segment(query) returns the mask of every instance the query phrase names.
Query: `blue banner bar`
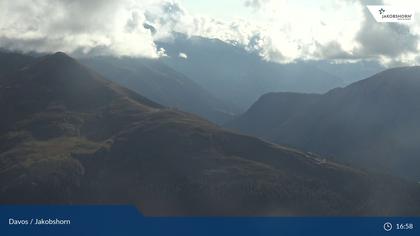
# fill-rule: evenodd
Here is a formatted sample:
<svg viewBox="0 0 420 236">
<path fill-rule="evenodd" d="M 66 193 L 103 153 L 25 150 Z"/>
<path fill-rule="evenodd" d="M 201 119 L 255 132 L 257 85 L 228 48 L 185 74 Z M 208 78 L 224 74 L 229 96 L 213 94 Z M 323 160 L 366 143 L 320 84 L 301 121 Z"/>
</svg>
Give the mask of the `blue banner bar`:
<svg viewBox="0 0 420 236">
<path fill-rule="evenodd" d="M 111 236 L 152 235 L 197 235 L 202 236 L 213 235 L 222 236 L 226 235 L 233 236 L 251 236 L 257 235 L 272 236 L 287 235 L 285 236 L 316 235 L 352 236 L 367 235 L 371 236 L 380 235 L 420 235 L 420 217 L 414 217 L 144 217 L 135 207 L 129 206 L 0 206 L 0 236 L 38 235 L 42 236 L 55 235 L 65 236 L 70 235 L 75 236 L 90 235 Z"/>
</svg>

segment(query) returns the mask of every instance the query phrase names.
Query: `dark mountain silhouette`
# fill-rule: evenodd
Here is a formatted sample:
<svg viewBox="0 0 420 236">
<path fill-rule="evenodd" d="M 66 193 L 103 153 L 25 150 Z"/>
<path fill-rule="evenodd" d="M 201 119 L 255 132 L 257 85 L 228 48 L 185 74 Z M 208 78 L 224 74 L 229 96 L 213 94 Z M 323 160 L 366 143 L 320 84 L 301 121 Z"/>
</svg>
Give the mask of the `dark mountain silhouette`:
<svg viewBox="0 0 420 236">
<path fill-rule="evenodd" d="M 46 204 L 135 204 L 147 215 L 420 215 L 420 186 L 392 177 L 372 174 L 327 161 L 320 157 L 265 142 L 255 138 L 226 131 L 194 115 L 166 108 L 102 78 L 94 72 L 62 53 L 56 53 L 36 60 L 1 79 L 0 96 L 0 106 L 3 114 L 0 119 L 0 203 L 5 204 L 41 203 Z"/>
<path fill-rule="evenodd" d="M 212 95 L 207 91 L 181 73 L 175 71 L 158 60 L 154 60 L 142 58 L 123 58 L 101 57 L 95 57 L 93 58 L 87 58 L 80 60 L 85 64 L 96 70 L 106 78 L 124 87 L 128 88 L 145 96 L 165 106 L 178 108 L 184 111 L 195 113 L 212 121 L 221 124 L 232 118 L 233 114 L 240 112 L 237 108 L 222 101 Z"/>
<path fill-rule="evenodd" d="M 404 67 L 385 71 L 341 89 L 335 89 L 321 96 L 305 95 L 280 93 L 265 95 L 242 116 L 231 122 L 226 126 L 251 134 L 257 135 L 278 143 L 295 147 L 333 157 L 341 161 L 366 168 L 387 172 L 415 180 L 420 180 L 420 159 L 418 155 L 420 151 L 418 143 L 420 137 L 420 67 Z"/>
<path fill-rule="evenodd" d="M 21 68 L 31 62 L 35 60 L 34 57 L 29 56 L 14 52 L 4 51 L 0 50 L 0 77 L 5 76 L 15 71 L 16 70 Z"/>
</svg>

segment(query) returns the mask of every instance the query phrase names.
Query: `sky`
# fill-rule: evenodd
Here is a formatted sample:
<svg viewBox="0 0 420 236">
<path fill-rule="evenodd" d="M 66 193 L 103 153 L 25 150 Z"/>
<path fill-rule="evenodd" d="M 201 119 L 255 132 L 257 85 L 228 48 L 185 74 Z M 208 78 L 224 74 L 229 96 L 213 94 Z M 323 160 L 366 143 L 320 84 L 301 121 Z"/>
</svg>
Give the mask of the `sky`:
<svg viewBox="0 0 420 236">
<path fill-rule="evenodd" d="M 206 15 L 217 19 L 230 20 L 241 17 L 244 18 L 249 16 L 250 10 L 245 7 L 243 0 L 215 0 L 211 1 L 207 0 L 208 1 L 198 0 L 200 1 L 194 0 L 180 0 L 179 3 L 187 8 L 187 10 L 196 15 Z"/>
<path fill-rule="evenodd" d="M 11 50 L 45 52 L 63 51 L 69 53 L 74 53 L 157 58 L 166 56 L 165 49 L 156 47 L 156 41 L 169 40 L 177 33 L 208 38 L 215 38 L 259 54 L 263 60 L 285 63 L 301 60 L 327 60 L 338 61 L 377 60 L 386 65 L 417 65 L 420 59 L 417 55 L 420 32 L 420 16 L 416 17 L 413 23 L 377 23 L 367 10 L 366 5 L 401 5 L 420 10 L 420 1 L 412 0 L 395 0 L 391 1 L 369 0 L 324 0 L 320 1 L 300 0 L 172 0 L 0 0 L 0 47 Z"/>
</svg>

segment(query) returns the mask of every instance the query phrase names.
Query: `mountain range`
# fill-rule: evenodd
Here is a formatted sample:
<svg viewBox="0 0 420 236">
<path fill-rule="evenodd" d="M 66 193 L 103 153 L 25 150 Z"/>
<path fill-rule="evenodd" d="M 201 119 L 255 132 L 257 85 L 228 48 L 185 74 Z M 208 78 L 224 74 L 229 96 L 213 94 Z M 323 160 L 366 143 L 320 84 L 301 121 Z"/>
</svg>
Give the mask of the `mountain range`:
<svg viewBox="0 0 420 236">
<path fill-rule="evenodd" d="M 322 95 L 291 93 L 271 93 L 263 96 L 245 113 L 225 126 L 249 134 L 255 135 L 274 142 L 327 156 L 341 162 L 362 168 L 384 172 L 416 181 L 420 180 L 420 173 L 418 169 L 420 164 L 418 139 L 420 139 L 420 67 L 401 67 L 387 70 L 343 88 L 334 89 Z"/>
<path fill-rule="evenodd" d="M 250 51 L 234 42 L 229 43 L 216 39 L 211 39 L 193 36 L 190 37 L 182 34 L 177 34 L 170 40 L 157 42 L 158 46 L 165 49 L 166 57 L 162 57 L 160 60 L 177 71 L 181 72 L 221 100 L 233 104 L 244 112 L 263 94 L 271 92 L 285 92 L 324 93 L 337 87 L 341 87 L 374 74 L 384 69 L 378 63 L 365 61 L 350 63 L 334 63 L 323 61 L 298 61 L 286 63 L 277 63 L 262 59 L 258 52 Z"/>
<path fill-rule="evenodd" d="M 146 215 L 363 215 L 420 215 L 420 188 L 418 184 L 387 175 L 375 174 L 337 163 L 313 154 L 266 142 L 260 139 L 226 130 L 195 115 L 161 105 L 104 78 L 98 73 L 63 53 L 58 53 L 37 58 L 24 58 L 29 61 L 9 68 L 0 78 L 0 106 L 4 115 L 0 116 L 0 204 L 134 204 Z"/>
<path fill-rule="evenodd" d="M 222 124 L 233 118 L 233 115 L 239 113 L 240 110 L 228 102 L 222 101 L 192 80 L 186 76 L 176 71 L 158 60 L 142 58 L 131 58 L 127 57 L 123 58 L 107 57 L 90 57 L 80 59 L 80 61 L 98 72 L 107 79 L 141 94 L 150 99 L 168 107 L 178 108 L 178 109 L 196 114 L 218 124 Z"/>
</svg>

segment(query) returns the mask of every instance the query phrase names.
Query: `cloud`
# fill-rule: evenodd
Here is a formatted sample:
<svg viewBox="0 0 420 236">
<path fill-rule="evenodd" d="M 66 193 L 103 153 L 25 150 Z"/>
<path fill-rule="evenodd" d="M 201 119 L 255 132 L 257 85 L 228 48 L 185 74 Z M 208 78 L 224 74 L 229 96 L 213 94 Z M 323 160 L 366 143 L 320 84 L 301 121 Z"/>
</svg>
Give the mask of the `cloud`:
<svg viewBox="0 0 420 236">
<path fill-rule="evenodd" d="M 150 28 L 154 29 L 154 39 L 158 40 L 164 38 L 168 38 L 172 37 L 174 32 L 179 32 L 191 34 L 193 32 L 197 32 L 197 26 L 195 24 L 195 18 L 186 11 L 178 2 L 172 1 L 159 1 L 154 4 L 151 4 L 144 13 L 145 19 L 145 24 Z"/>
<path fill-rule="evenodd" d="M 286 60 L 285 56 L 282 53 L 273 43 L 272 38 L 257 32 L 257 33 L 251 35 L 249 39 L 248 43 L 245 48 L 249 51 L 258 53 L 264 60 L 271 61 L 276 61 L 280 62 Z"/>
<path fill-rule="evenodd" d="M 411 33 L 409 28 L 407 26 L 399 24 L 380 24 L 373 26 L 375 22 L 370 23 L 365 23 L 356 37 L 356 40 L 360 43 L 360 47 L 357 52 L 361 56 L 370 56 L 381 55 L 385 56 L 394 57 L 404 53 L 416 52 L 419 38 L 419 36 Z"/>
<path fill-rule="evenodd" d="M 0 47 L 17 50 L 42 52 L 63 51 L 81 54 L 104 54 L 158 58 L 166 55 L 165 49 L 156 47 L 155 41 L 169 40 L 179 33 L 187 35 L 218 39 L 257 54 L 265 60 L 283 63 L 299 60 L 343 60 L 376 59 L 386 63 L 415 62 L 415 54 L 417 50 L 420 32 L 420 17 L 416 17 L 417 22 L 411 25 L 376 23 L 366 10 L 365 4 L 382 4 L 382 1 L 372 1 L 350 0 L 344 1 L 328 0 L 315 4 L 306 4 L 311 1 L 265 0 L 245 0 L 238 7 L 247 7 L 253 9 L 246 18 L 217 19 L 203 15 L 190 13 L 187 8 L 175 0 L 37 0 L 16 0 L 12 1 L 0 1 Z M 387 0 L 386 4 L 396 4 Z"/>
<path fill-rule="evenodd" d="M 316 58 L 320 58 L 334 60 L 339 60 L 354 59 L 354 56 L 350 53 L 345 51 L 339 43 L 339 42 L 335 41 L 331 41 L 325 44 L 321 44 L 315 41 L 316 49 L 313 54 Z"/>
<path fill-rule="evenodd" d="M 209 38 L 214 38 L 259 52 L 264 59 L 281 61 L 285 58 L 280 51 L 273 45 L 273 38 L 259 32 L 259 25 L 251 23 L 247 20 L 239 19 L 231 21 L 220 20 L 205 16 L 191 14 L 176 1 L 156 0 L 143 1 L 127 0 L 94 0 L 90 1 L 76 0 L 72 1 L 68 0 L 18 0 L 14 1 L 0 1 L 0 47 L 13 50 L 45 52 L 64 51 L 69 53 L 86 54 L 108 54 L 120 56 L 139 56 L 156 58 L 166 55 L 164 49 L 156 48 L 154 41 L 173 37 L 173 32 L 179 32 L 191 36 L 199 36 Z"/>
<path fill-rule="evenodd" d="M 420 15 L 415 16 L 417 22 L 411 24 L 389 23 L 377 23 L 367 10 L 366 5 L 400 5 L 409 6 L 415 9 L 420 9 L 420 3 L 414 1 L 376 0 L 360 1 L 362 0 L 331 1 L 327 0 L 318 4 L 306 4 L 302 5 L 303 1 L 247 0 L 243 2 L 245 6 L 253 8 L 256 12 L 256 18 L 264 19 L 260 25 L 258 33 L 251 36 L 248 48 L 253 49 L 257 48 L 265 59 L 281 62 L 285 62 L 302 59 L 307 60 L 327 59 L 332 60 L 379 60 L 386 65 L 413 64 L 417 63 L 414 56 L 417 52 L 420 32 Z M 265 27 L 269 23 L 269 27 Z"/>
<path fill-rule="evenodd" d="M 143 27 L 144 17 L 142 10 L 145 6 L 130 0 L 113 1 L 109 0 L 91 0 L 87 1 L 79 0 L 37 0 L 33 1 L 23 0 L 0 1 L 0 47 L 7 48 L 12 50 L 46 52 L 57 51 L 72 52 L 76 51 L 88 53 L 92 51 L 117 55 L 158 57 L 158 50 L 153 41 L 152 33 Z"/>
<path fill-rule="evenodd" d="M 262 57 L 267 60 L 279 62 L 289 62 L 299 60 L 336 59 L 351 58 L 351 50 L 355 47 L 354 36 L 357 32 L 360 25 L 359 17 L 362 16 L 359 5 L 349 1 L 339 1 L 327 0 L 321 3 L 313 4 L 313 2 L 306 1 L 264 0 L 258 1 L 245 1 L 246 6 L 253 7 L 256 11 L 253 18 L 257 19 L 254 24 L 257 31 L 249 33 L 249 43 L 248 48 L 254 49 L 257 44 Z"/>
<path fill-rule="evenodd" d="M 396 58 L 408 53 L 416 53 L 419 39 L 419 36 L 413 33 L 408 25 L 396 23 L 377 23 L 366 8 L 364 11 L 364 20 L 360 29 L 355 38 L 359 45 L 355 50 L 354 54 L 360 57 L 381 57 Z"/>
<path fill-rule="evenodd" d="M 184 59 L 188 59 L 188 55 L 185 53 L 181 53 L 183 52 L 179 53 L 178 57 Z"/>
<path fill-rule="evenodd" d="M 249 7 L 255 10 L 259 10 L 270 0 L 246 0 L 244 3 L 245 7 Z"/>
</svg>

